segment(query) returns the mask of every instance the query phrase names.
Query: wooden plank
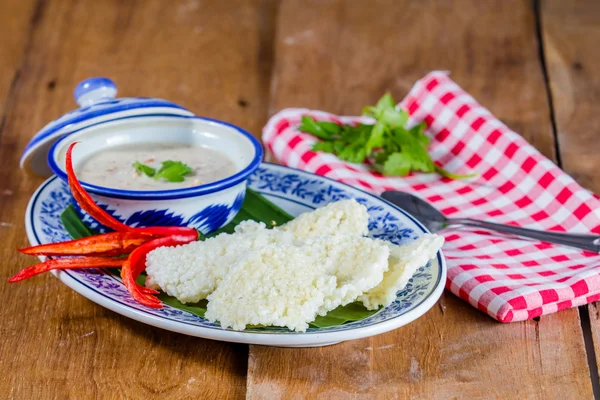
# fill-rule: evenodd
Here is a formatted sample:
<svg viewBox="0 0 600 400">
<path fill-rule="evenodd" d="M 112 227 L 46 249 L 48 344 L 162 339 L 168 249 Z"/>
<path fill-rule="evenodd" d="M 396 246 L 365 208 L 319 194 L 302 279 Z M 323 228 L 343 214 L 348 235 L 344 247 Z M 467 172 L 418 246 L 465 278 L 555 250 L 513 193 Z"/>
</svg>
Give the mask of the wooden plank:
<svg viewBox="0 0 600 400">
<path fill-rule="evenodd" d="M 364 105 L 371 104 L 388 89 L 399 99 L 406 94 L 414 81 L 433 69 L 449 69 L 454 79 L 507 124 L 522 134 L 547 156 L 553 157 L 554 150 L 550 115 L 538 53 L 533 3 L 521 1 L 484 2 L 465 0 L 450 2 L 425 1 L 415 2 L 393 0 L 366 2 L 336 1 L 308 3 L 290 0 L 281 4 L 278 22 L 275 67 L 270 112 L 291 106 L 317 108 L 341 114 L 358 114 Z M 388 398 L 590 398 L 592 394 L 578 314 L 576 308 L 544 317 L 540 320 L 501 325 L 450 294 L 444 294 L 439 304 L 414 323 L 390 333 L 319 349 L 285 349 L 251 346 L 248 369 L 248 398 Z"/>
<path fill-rule="evenodd" d="M 209 341 L 168 332 L 131 321 L 92 303 L 47 275 L 13 285 L 6 285 L 7 277 L 35 261 L 17 253 L 13 249 L 27 245 L 22 221 L 28 199 L 43 179 L 26 176 L 17 167 L 20 153 L 31 136 L 48 122 L 75 107 L 72 92 L 78 81 L 91 76 L 108 76 L 118 84 L 121 96 L 149 96 L 165 98 L 183 104 L 198 114 L 225 119 L 258 133 L 265 121 L 268 81 L 262 75 L 268 68 L 269 23 L 274 10 L 271 3 L 257 0 L 237 4 L 219 1 L 69 1 L 43 2 L 32 29 L 30 42 L 19 80 L 7 104 L 6 121 L 0 140 L 0 207 L 1 263 L 0 290 L 6 297 L 0 312 L 0 345 L 2 376 L 0 380 L 0 393 L 15 399 L 36 398 L 240 398 L 244 396 L 248 346 Z M 0 27 L 5 14 L 0 12 Z"/>
<path fill-rule="evenodd" d="M 600 18 L 600 3 L 592 0 L 565 2 L 558 0 L 551 0 L 542 2 L 541 15 L 546 61 L 555 114 L 561 160 L 563 169 L 572 176 L 583 186 L 598 194 L 600 190 L 600 175 L 597 170 L 600 163 L 600 143 L 597 138 L 600 127 L 600 117 L 597 112 L 600 93 L 600 57 L 597 50 L 600 33 L 598 22 Z M 597 365 L 600 366 L 600 306 L 596 302 L 588 307 Z M 597 373 L 592 377 L 597 380 Z"/>
<path fill-rule="evenodd" d="M 597 23 L 600 16 L 600 3 L 590 0 L 567 2 L 549 0 L 542 2 L 542 21 L 544 45 L 555 114 L 560 152 L 563 169 L 573 176 L 580 184 L 600 194 L 600 176 L 597 169 L 600 158 L 600 144 L 597 139 L 597 134 L 600 129 L 600 119 L 597 112 L 597 102 L 600 91 L 600 67 L 597 63 L 600 59 L 597 50 L 597 42 L 600 38 L 600 27 Z"/>
<path fill-rule="evenodd" d="M 0 135 L 2 130 L 2 119 L 11 87 L 18 81 L 19 71 L 29 39 L 30 26 L 33 22 L 37 10 L 35 0 L 20 1 L 16 0 L 8 0 L 0 3 Z"/>
</svg>

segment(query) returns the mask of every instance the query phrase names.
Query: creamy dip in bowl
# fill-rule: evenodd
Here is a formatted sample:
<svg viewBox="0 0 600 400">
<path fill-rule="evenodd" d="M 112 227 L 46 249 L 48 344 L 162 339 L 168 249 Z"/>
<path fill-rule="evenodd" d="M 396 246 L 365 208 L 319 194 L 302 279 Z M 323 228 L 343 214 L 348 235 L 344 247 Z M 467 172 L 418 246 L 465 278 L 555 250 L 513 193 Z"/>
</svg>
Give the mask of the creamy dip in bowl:
<svg viewBox="0 0 600 400">
<path fill-rule="evenodd" d="M 73 151 L 73 162 L 75 171 L 82 185 L 99 205 L 125 223 L 132 226 L 173 225 L 192 226 L 204 233 L 215 231 L 230 222 L 240 209 L 244 198 L 247 177 L 259 166 L 263 154 L 261 145 L 256 138 L 242 129 L 224 122 L 195 116 L 145 115 L 117 119 L 99 123 L 71 133 L 54 144 L 48 155 L 48 163 L 52 171 L 66 183 L 65 161 L 67 149 L 71 143 L 78 142 Z M 96 222 L 79 209 L 88 222 Z"/>
<path fill-rule="evenodd" d="M 166 190 L 198 186 L 221 180 L 235 173 L 235 166 L 228 156 L 222 152 L 205 146 L 196 146 L 172 143 L 146 143 L 142 144 L 128 145 L 111 147 L 93 154 L 82 160 L 75 172 L 80 180 L 96 185 L 125 190 Z M 136 163 L 149 167 L 155 171 L 160 170 L 162 163 L 171 161 L 181 162 L 191 170 L 179 181 L 170 181 L 164 177 L 158 179 L 143 172 L 143 167 L 136 168 Z"/>
</svg>

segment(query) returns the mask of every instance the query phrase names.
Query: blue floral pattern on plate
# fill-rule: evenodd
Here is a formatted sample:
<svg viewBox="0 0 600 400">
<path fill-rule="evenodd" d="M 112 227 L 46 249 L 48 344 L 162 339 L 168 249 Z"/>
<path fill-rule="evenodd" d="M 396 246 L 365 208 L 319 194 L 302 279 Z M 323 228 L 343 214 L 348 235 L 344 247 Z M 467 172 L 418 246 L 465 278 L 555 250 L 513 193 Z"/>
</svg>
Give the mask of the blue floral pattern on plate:
<svg viewBox="0 0 600 400">
<path fill-rule="evenodd" d="M 398 244 L 407 243 L 421 236 L 425 231 L 416 221 L 402 211 L 374 196 L 334 181 L 290 168 L 263 163 L 249 179 L 248 186 L 261 193 L 281 207 L 292 213 L 294 209 L 313 209 L 334 201 L 349 198 L 355 198 L 367 207 L 370 216 L 369 223 L 369 235 Z M 326 328 L 309 328 L 307 333 L 325 333 L 341 331 L 370 326 L 395 318 L 412 310 L 427 299 L 440 282 L 442 261 L 439 255 L 437 262 L 431 262 L 417 271 L 404 290 L 399 292 L 394 303 L 368 318 L 338 326 Z M 147 314 L 179 323 L 199 327 L 222 330 L 221 326 L 209 322 L 195 315 L 166 305 L 163 309 L 156 310 L 143 307 L 132 299 L 119 279 L 111 274 L 102 270 L 73 270 L 65 272 L 79 284 L 113 301 Z M 68 188 L 63 182 L 55 177 L 46 182 L 31 202 L 30 221 L 35 239 L 40 243 L 56 242 L 70 239 L 60 220 L 60 214 L 72 201 Z M 297 335 L 302 333 L 291 332 L 285 328 L 270 327 L 261 329 L 248 329 L 243 331 L 264 334 L 284 334 Z"/>
</svg>

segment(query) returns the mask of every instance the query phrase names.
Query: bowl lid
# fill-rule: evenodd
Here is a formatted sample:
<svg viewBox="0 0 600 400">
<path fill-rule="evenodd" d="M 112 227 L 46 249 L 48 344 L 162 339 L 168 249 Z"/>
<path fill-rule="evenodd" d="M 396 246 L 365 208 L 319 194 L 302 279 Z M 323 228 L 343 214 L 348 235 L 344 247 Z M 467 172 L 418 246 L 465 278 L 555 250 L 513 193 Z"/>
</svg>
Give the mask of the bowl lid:
<svg viewBox="0 0 600 400">
<path fill-rule="evenodd" d="M 128 98 L 116 98 L 117 88 L 113 81 L 107 78 L 95 77 L 80 82 L 74 90 L 75 99 L 80 108 L 74 110 L 49 123 L 36 134 L 26 146 L 20 160 L 20 166 L 28 172 L 45 177 L 53 175 L 47 163 L 47 157 L 50 147 L 59 139 L 76 130 L 98 123 L 125 116 L 129 116 L 149 114 L 182 115 L 194 115 L 189 110 L 177 104 L 162 99 L 138 97 Z"/>
</svg>

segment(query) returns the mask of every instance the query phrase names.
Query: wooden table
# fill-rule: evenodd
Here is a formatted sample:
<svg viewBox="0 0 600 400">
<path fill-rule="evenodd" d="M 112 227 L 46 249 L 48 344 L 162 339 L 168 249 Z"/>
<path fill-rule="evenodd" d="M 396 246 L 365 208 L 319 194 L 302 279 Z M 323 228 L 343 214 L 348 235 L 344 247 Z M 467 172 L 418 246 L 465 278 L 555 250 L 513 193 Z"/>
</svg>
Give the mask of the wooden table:
<svg viewBox="0 0 600 400">
<path fill-rule="evenodd" d="M 121 96 L 157 96 L 182 104 L 196 113 L 230 121 L 259 135 L 268 117 L 281 108 L 292 106 L 309 107 L 344 114 L 355 114 L 389 90 L 397 99 L 403 97 L 416 80 L 435 68 L 449 70 L 456 82 L 585 186 L 599 194 L 600 128 L 600 2 L 593 0 L 509 0 L 409 1 L 199 0 L 0 0 L 0 292 L 3 298 L 0 313 L 0 397 L 13 399 L 158 398 L 174 399 L 277 398 L 304 399 L 478 398 L 565 399 L 592 398 L 597 386 L 600 337 L 600 307 L 593 304 L 521 323 L 499 324 L 450 294 L 444 294 L 438 305 L 414 323 L 387 334 L 318 349 L 285 349 L 224 343 L 188 337 L 143 325 L 95 305 L 47 274 L 14 286 L 6 284 L 7 277 L 35 261 L 13 250 L 27 244 L 22 220 L 28 199 L 43 179 L 26 175 L 17 168 L 20 154 L 32 135 L 49 121 L 74 108 L 73 87 L 82 79 L 98 75 L 112 77 L 119 86 Z"/>
</svg>

